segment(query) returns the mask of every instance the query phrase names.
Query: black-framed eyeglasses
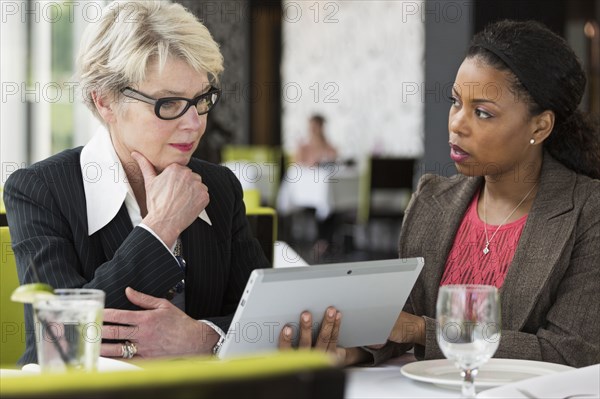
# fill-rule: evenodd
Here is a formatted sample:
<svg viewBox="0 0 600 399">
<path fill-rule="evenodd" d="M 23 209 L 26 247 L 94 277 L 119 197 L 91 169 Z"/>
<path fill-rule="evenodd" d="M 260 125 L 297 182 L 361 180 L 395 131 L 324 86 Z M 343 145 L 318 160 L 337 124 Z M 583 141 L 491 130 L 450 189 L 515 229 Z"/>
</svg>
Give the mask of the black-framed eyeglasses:
<svg viewBox="0 0 600 399">
<path fill-rule="evenodd" d="M 186 113 L 188 109 L 192 106 L 196 108 L 198 115 L 202 115 L 208 113 L 220 99 L 221 94 L 221 90 L 215 87 L 211 86 L 208 91 L 192 99 L 181 97 L 167 97 L 156 99 L 149 96 L 130 87 L 126 87 L 120 91 L 124 96 L 138 100 L 149 104 L 154 105 L 154 111 L 157 117 L 164 120 L 172 120 L 180 117 Z"/>
</svg>

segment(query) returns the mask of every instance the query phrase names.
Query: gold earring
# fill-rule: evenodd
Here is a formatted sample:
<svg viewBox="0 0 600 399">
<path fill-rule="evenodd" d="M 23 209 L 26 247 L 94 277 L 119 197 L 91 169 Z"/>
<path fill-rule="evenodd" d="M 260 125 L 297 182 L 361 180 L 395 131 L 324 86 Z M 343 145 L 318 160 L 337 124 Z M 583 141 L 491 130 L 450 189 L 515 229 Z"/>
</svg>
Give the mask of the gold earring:
<svg viewBox="0 0 600 399">
<path fill-rule="evenodd" d="M 531 145 L 535 144 L 535 139 L 533 138 L 531 138 L 529 142 L 531 143 L 529 144 L 533 144 Z"/>
</svg>

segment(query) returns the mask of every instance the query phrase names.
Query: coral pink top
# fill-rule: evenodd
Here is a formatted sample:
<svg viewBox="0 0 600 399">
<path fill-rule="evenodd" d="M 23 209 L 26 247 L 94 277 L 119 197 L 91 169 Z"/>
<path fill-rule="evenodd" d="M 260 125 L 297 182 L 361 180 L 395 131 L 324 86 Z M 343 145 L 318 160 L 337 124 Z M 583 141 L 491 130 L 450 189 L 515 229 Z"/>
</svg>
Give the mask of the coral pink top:
<svg viewBox="0 0 600 399">
<path fill-rule="evenodd" d="M 492 236 L 498 227 L 497 225 L 488 225 L 481 221 L 477 212 L 477 205 L 479 197 L 479 191 L 474 197 L 468 208 L 456 234 L 454 242 L 446 263 L 445 270 L 440 285 L 457 284 L 476 284 L 491 285 L 501 288 L 515 252 L 524 226 L 527 219 L 526 215 L 515 221 L 501 226 L 493 238 Z M 490 252 L 486 254 L 482 253 L 486 243 L 484 228 L 487 228 L 488 237 L 491 241 L 489 247 Z"/>
</svg>

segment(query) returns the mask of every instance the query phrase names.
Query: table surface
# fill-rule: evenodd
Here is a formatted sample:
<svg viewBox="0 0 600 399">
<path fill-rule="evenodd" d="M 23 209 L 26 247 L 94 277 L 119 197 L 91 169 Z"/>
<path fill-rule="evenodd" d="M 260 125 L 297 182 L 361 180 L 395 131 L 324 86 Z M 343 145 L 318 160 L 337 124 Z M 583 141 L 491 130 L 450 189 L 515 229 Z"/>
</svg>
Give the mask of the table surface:
<svg viewBox="0 0 600 399">
<path fill-rule="evenodd" d="M 432 384 L 412 380 L 402 375 L 399 369 L 404 365 L 416 361 L 412 354 L 405 354 L 397 358 L 393 359 L 378 367 L 355 367 L 347 369 L 346 378 L 347 376 L 345 398 L 391 398 L 460 398 L 460 390 L 442 388 Z"/>
</svg>

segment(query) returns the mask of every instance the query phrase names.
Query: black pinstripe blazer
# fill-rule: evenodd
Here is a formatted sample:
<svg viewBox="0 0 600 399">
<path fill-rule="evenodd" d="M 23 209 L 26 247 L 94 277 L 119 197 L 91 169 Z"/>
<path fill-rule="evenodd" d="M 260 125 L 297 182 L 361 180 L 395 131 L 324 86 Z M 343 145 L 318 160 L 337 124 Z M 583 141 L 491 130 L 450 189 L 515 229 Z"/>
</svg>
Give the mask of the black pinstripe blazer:
<svg viewBox="0 0 600 399">
<path fill-rule="evenodd" d="M 82 146 L 58 154 L 27 168 L 16 171 L 8 178 L 3 193 L 20 282 L 29 283 L 36 279 L 28 265 L 33 262 L 38 269 L 40 280 L 58 288 L 83 287 L 105 290 L 107 308 L 136 309 L 126 298 L 124 291 L 127 286 L 154 296 L 162 297 L 184 276 L 170 252 L 151 233 L 140 227 L 133 227 L 124 203 L 111 223 L 88 237 L 86 202 L 79 159 Z M 245 213 L 240 183 L 229 169 L 192 158 L 188 166 L 202 177 L 210 192 L 211 200 L 206 209 L 212 223 L 212 227 L 199 218 L 182 233 L 183 255 L 187 262 L 185 301 L 187 314 L 193 318 L 210 320 L 226 331 L 251 271 L 270 266 L 256 240 L 252 236 Z M 30 306 L 26 306 L 26 350 L 19 362 L 24 363 L 36 361 L 32 315 Z"/>
</svg>

